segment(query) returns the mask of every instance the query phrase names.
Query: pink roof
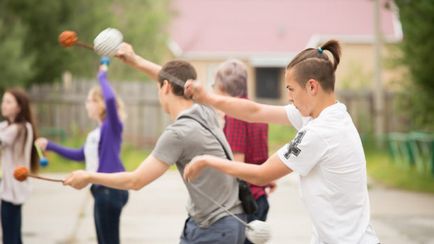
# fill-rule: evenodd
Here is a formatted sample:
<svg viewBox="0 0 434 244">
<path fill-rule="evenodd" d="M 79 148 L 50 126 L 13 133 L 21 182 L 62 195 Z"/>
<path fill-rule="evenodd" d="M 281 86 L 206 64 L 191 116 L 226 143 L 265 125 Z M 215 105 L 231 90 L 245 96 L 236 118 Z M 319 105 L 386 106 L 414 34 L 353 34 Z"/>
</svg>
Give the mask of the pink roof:
<svg viewBox="0 0 434 244">
<path fill-rule="evenodd" d="M 171 38 L 179 47 L 183 53 L 251 53 L 259 54 L 270 53 L 294 52 L 304 48 L 315 35 L 334 37 L 373 38 L 373 0 L 367 0 L 173 0 L 172 7 L 174 12 L 170 32 Z M 382 8 L 382 29 L 384 36 L 392 38 L 400 38 L 400 27 L 395 20 L 392 11 Z"/>
</svg>

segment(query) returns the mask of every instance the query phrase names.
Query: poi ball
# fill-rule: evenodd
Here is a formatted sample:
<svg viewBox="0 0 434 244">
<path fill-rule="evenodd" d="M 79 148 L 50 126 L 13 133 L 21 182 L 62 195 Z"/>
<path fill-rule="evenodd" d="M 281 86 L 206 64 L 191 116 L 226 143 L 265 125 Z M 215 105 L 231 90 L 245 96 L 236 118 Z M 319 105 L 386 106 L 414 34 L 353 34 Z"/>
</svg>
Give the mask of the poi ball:
<svg viewBox="0 0 434 244">
<path fill-rule="evenodd" d="M 58 39 L 60 44 L 65 47 L 70 47 L 74 45 L 75 45 L 78 40 L 78 38 L 76 32 L 72 31 L 63 31 L 59 36 L 59 38 Z"/>
<path fill-rule="evenodd" d="M 14 172 L 14 178 L 19 181 L 25 181 L 27 179 L 28 175 L 28 173 L 29 173 L 27 168 L 23 166 L 20 166 L 16 167 L 16 168 Z"/>
<path fill-rule="evenodd" d="M 41 158 L 39 161 L 40 166 L 45 167 L 48 165 L 48 159 L 44 157 L 45 158 Z"/>
<path fill-rule="evenodd" d="M 121 43 L 123 42 L 123 37 L 122 33 L 118 30 L 114 28 L 107 28 L 98 34 L 94 40 L 94 49 L 98 55 L 103 56 L 114 56 L 119 48 Z"/>
<path fill-rule="evenodd" d="M 266 222 L 257 220 L 255 220 L 247 224 L 251 227 L 250 228 L 246 228 L 246 231 L 245 231 L 247 239 L 256 244 L 263 244 L 267 242 L 271 239 L 271 230 L 270 226 Z"/>
</svg>

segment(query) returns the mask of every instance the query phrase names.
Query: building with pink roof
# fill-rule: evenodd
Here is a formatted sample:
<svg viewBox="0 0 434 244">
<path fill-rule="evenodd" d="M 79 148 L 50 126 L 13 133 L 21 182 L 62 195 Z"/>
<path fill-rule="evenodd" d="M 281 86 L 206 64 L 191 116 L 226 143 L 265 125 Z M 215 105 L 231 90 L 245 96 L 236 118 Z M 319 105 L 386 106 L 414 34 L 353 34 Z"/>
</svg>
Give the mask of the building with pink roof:
<svg viewBox="0 0 434 244">
<path fill-rule="evenodd" d="M 284 102 L 286 98 L 283 82 L 283 75 L 284 69 L 289 62 L 298 52 L 307 47 L 315 47 L 332 38 L 340 41 L 343 46 L 343 55 L 337 75 L 337 88 L 369 88 L 372 81 L 372 75 L 374 56 L 373 44 L 375 39 L 374 34 L 374 11 L 373 1 L 368 0 L 185 0 L 173 0 L 171 7 L 173 16 L 170 31 L 169 48 L 173 57 L 189 60 L 198 70 L 198 75 L 200 80 L 208 85 L 212 84 L 214 75 L 219 63 L 229 58 L 239 58 L 249 66 L 249 96 L 254 99 L 279 101 Z M 402 38 L 402 32 L 400 23 L 396 13 L 387 1 L 382 1 L 381 18 L 381 27 L 384 43 L 398 43 Z M 387 53 L 387 49 L 383 49 L 383 54 Z"/>
</svg>

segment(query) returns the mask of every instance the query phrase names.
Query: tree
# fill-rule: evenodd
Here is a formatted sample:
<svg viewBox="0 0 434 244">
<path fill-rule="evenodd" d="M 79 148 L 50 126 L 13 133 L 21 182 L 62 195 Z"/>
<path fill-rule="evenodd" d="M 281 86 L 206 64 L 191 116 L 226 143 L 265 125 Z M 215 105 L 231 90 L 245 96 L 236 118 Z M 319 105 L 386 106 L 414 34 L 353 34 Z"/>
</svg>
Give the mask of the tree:
<svg viewBox="0 0 434 244">
<path fill-rule="evenodd" d="M 37 83 L 47 83 L 59 81 L 62 73 L 66 70 L 71 71 L 75 77 L 95 77 L 95 71 L 99 61 L 99 57 L 86 50 L 75 47 L 67 49 L 60 47 L 57 40 L 60 33 L 67 29 L 76 31 L 82 41 L 91 44 L 95 36 L 102 30 L 108 27 L 115 27 L 122 31 L 126 40 L 134 44 L 138 52 L 158 62 L 166 43 L 167 6 L 169 1 L 135 0 L 128 1 L 114 0 L 96 0 L 92 1 L 80 0 L 71 1 L 67 0 L 40 0 L 36 1 L 20 0 L 1 0 L 0 5 L 0 54 L 2 58 L 0 62 L 0 89 L 15 85 L 21 85 L 25 86 Z M 139 78 L 136 72 L 129 72 L 128 67 L 117 62 L 113 62 L 112 68 L 117 77 L 128 78 Z"/>
<path fill-rule="evenodd" d="M 409 76 L 412 81 L 405 90 L 405 95 L 407 99 L 406 108 L 409 115 L 413 120 L 413 129 L 434 130 L 434 98 L 434 70 L 434 60 L 433 56 L 434 52 L 434 21 L 434 2 L 430 0 L 395 0 L 399 9 L 399 13 L 404 35 L 403 41 L 400 45 L 403 55 L 402 63 L 405 64 L 409 71 Z"/>
</svg>

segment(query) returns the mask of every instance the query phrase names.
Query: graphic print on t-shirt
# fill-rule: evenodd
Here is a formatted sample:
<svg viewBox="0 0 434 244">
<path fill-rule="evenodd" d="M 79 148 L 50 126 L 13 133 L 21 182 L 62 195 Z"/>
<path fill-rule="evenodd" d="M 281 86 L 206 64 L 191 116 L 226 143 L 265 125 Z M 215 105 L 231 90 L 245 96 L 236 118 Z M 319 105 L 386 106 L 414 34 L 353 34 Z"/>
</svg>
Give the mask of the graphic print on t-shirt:
<svg viewBox="0 0 434 244">
<path fill-rule="evenodd" d="M 288 149 L 284 156 L 286 159 L 290 159 L 289 158 L 292 153 L 294 156 L 298 156 L 301 151 L 298 147 L 298 144 L 300 144 L 306 132 L 307 131 L 300 131 L 297 135 L 295 139 L 290 143 L 288 145 Z"/>
</svg>

